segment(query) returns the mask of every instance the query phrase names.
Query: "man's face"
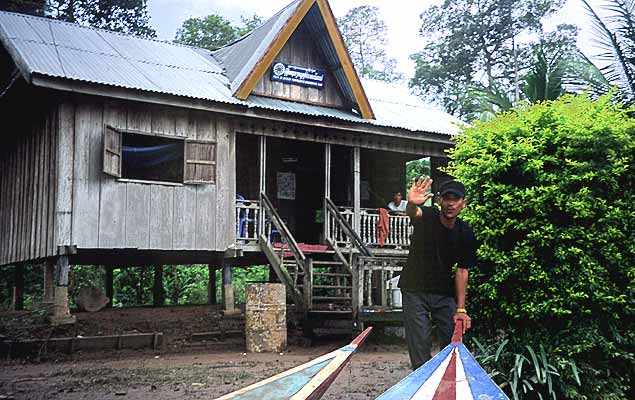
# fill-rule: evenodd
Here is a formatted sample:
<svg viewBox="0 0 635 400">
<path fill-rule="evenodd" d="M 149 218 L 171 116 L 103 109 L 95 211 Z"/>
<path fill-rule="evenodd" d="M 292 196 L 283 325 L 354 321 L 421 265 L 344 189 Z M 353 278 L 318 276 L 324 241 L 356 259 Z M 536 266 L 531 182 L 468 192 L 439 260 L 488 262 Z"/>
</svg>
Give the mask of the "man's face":
<svg viewBox="0 0 635 400">
<path fill-rule="evenodd" d="M 444 217 L 448 219 L 453 219 L 457 217 L 460 213 L 467 203 L 465 199 L 456 195 L 452 193 L 446 193 L 440 200 L 441 212 Z"/>
<path fill-rule="evenodd" d="M 393 198 L 393 201 L 395 205 L 399 205 L 400 204 L 402 200 L 402 196 L 401 193 L 396 193 Z"/>
</svg>

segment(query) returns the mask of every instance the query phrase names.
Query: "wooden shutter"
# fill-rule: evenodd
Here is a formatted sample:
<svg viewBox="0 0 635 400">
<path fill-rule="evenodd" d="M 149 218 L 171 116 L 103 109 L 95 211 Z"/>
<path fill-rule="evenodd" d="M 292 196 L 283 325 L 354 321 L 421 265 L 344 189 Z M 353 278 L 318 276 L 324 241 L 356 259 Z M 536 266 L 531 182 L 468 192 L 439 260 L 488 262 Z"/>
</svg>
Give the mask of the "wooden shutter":
<svg viewBox="0 0 635 400">
<path fill-rule="evenodd" d="M 122 153 L 122 136 L 120 132 L 109 126 L 104 126 L 103 147 L 103 172 L 115 177 L 121 177 Z"/>
<path fill-rule="evenodd" d="M 212 142 L 198 141 L 191 141 L 187 140 L 185 143 L 184 166 L 184 183 L 195 184 L 214 184 L 216 180 L 216 143 Z"/>
</svg>

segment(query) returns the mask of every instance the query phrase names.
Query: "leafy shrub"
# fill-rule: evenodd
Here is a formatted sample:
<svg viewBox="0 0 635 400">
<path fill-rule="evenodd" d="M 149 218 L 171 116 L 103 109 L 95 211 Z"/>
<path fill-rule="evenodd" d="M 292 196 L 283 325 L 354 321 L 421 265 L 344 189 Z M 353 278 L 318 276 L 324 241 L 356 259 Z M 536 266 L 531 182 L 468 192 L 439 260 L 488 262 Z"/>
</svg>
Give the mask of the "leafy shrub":
<svg viewBox="0 0 635 400">
<path fill-rule="evenodd" d="M 555 376 L 558 398 L 590 399 L 633 398 L 635 330 L 635 205 L 635 121 L 630 116 L 635 110 L 623 108 L 607 96 L 594 102 L 583 96 L 566 96 L 556 101 L 519 107 L 488 122 L 477 122 L 464 130 L 451 154 L 449 173 L 466 184 L 470 203 L 462 215 L 472 226 L 481 244 L 479 251 L 480 265 L 471 275 L 470 303 L 478 335 L 500 341 L 509 337 L 509 351 L 522 353 L 526 345 L 538 350 L 541 344 L 549 350 L 550 361 L 559 372 L 566 363 L 574 362 L 580 375 L 581 388 L 571 373 Z"/>
</svg>

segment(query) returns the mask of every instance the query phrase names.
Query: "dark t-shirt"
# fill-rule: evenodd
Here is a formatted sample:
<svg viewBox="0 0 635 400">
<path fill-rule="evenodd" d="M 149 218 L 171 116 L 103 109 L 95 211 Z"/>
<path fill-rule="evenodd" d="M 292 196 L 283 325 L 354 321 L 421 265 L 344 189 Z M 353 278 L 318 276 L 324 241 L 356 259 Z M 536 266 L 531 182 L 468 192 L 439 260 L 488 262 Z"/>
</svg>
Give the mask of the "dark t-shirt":
<svg viewBox="0 0 635 400">
<path fill-rule="evenodd" d="M 423 217 L 413 222 L 414 228 L 407 263 L 402 272 L 399 284 L 401 289 L 422 291 L 428 293 L 441 294 L 455 296 L 455 290 L 452 269 L 455 264 L 461 268 L 470 268 L 476 265 L 476 241 L 469 225 L 458 217 L 453 228 L 449 229 L 440 223 L 440 210 L 436 207 L 420 207 L 423 213 Z"/>
</svg>

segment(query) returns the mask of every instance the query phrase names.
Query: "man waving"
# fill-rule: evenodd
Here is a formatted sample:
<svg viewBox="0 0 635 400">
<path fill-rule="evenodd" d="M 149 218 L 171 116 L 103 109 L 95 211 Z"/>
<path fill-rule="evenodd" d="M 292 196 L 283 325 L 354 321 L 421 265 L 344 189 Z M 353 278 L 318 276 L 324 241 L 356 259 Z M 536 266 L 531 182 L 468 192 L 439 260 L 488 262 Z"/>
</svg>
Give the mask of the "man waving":
<svg viewBox="0 0 635 400">
<path fill-rule="evenodd" d="M 401 275 L 399 285 L 402 295 L 405 329 L 411 363 L 413 370 L 425 363 L 431 356 L 431 324 L 433 320 L 438 328 L 440 345 L 444 347 L 449 344 L 454 330 L 455 321 L 462 321 L 464 331 L 470 329 L 471 321 L 466 310 L 466 290 L 468 282 L 468 269 L 476 265 L 476 241 L 469 225 L 457 217 L 467 204 L 464 185 L 456 181 L 448 181 L 441 185 L 438 200 L 440 208 L 422 206 L 433 194 L 428 192 L 433 181 L 427 177 L 421 178 L 416 182 L 413 178 L 408 194 L 406 211 L 414 227 L 407 263 Z"/>
</svg>

